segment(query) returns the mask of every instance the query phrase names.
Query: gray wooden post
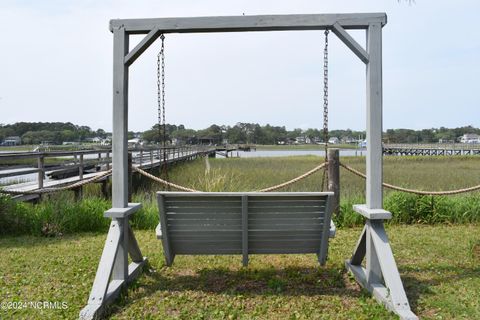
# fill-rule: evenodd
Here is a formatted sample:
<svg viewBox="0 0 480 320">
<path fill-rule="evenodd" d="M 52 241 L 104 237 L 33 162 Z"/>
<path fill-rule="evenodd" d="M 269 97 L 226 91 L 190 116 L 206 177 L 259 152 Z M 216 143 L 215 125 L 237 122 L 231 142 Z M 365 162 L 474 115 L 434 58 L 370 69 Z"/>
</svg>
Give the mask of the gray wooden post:
<svg viewBox="0 0 480 320">
<path fill-rule="evenodd" d="M 328 149 L 328 191 L 334 192 L 334 194 L 331 199 L 332 199 L 332 203 L 333 213 L 337 215 L 340 213 L 340 182 L 339 149 Z"/>
<path fill-rule="evenodd" d="M 140 150 L 140 161 L 139 164 L 141 168 L 143 161 L 143 150 L 144 149 Z"/>
<path fill-rule="evenodd" d="M 382 146 L 382 27 L 380 23 L 371 23 L 367 30 L 367 50 L 369 57 L 366 70 L 367 84 L 367 121 L 366 132 L 367 144 L 366 167 L 366 203 L 368 208 L 373 209 L 381 209 L 383 205 L 382 187 L 383 169 Z"/>
<path fill-rule="evenodd" d="M 44 156 L 42 155 L 41 154 L 38 158 L 37 162 L 38 174 L 38 188 L 41 189 L 43 188 L 44 182 Z"/>
<path fill-rule="evenodd" d="M 114 66 L 113 75 L 113 137 L 112 141 L 113 161 L 112 186 L 112 204 L 114 208 L 125 208 L 128 204 L 128 161 L 127 157 L 128 149 L 128 68 L 124 63 L 124 56 L 128 53 L 129 45 L 129 37 L 124 28 L 120 27 L 113 30 L 114 38 L 114 51 L 113 62 Z"/>
<path fill-rule="evenodd" d="M 105 244 L 95 277 L 87 305 L 80 312 L 80 319 L 96 319 L 100 317 L 106 304 L 112 301 L 118 297 L 122 288 L 137 277 L 146 261 L 141 253 L 133 233 L 129 225 L 129 216 L 138 210 L 141 206 L 140 204 L 128 203 L 128 193 L 129 189 L 128 178 L 128 146 L 127 141 L 128 119 L 128 66 L 123 62 L 129 49 L 129 37 L 124 27 L 120 26 L 112 30 L 114 34 L 113 77 L 113 139 L 112 143 L 113 159 L 112 188 L 112 209 L 105 212 L 105 216 L 112 219 Z M 133 261 L 129 265 L 128 260 L 129 254 Z"/>
<path fill-rule="evenodd" d="M 382 173 L 383 169 L 382 156 L 382 55 L 381 39 L 382 35 L 382 29 L 380 24 L 370 24 L 367 30 L 367 49 L 369 56 L 369 61 L 366 68 L 367 84 L 367 131 L 366 129 L 367 141 L 366 172 L 367 177 L 366 182 L 366 206 L 370 209 L 382 209 L 383 205 L 382 196 Z M 381 279 L 381 272 L 380 265 L 371 241 L 370 232 L 370 224 L 367 224 L 367 255 L 366 260 L 367 278 L 367 282 L 372 283 L 378 283 Z"/>
</svg>

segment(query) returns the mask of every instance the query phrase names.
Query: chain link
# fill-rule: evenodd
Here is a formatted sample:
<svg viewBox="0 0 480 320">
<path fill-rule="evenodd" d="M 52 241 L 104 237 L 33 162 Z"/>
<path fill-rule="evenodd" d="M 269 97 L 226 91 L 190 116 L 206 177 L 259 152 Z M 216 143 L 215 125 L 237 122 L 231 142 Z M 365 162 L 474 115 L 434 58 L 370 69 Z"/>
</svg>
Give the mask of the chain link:
<svg viewBox="0 0 480 320">
<path fill-rule="evenodd" d="M 328 142 L 329 138 L 328 125 L 328 36 L 330 30 L 326 29 L 324 34 L 325 34 L 324 60 L 324 64 L 323 66 L 324 70 L 323 85 L 323 134 L 325 159 L 325 163 L 328 163 Z M 327 167 L 326 166 L 322 177 L 322 181 L 321 190 L 323 191 L 326 183 L 328 185 L 328 175 L 326 171 Z"/>
<path fill-rule="evenodd" d="M 168 167 L 166 143 L 167 136 L 166 135 L 166 123 L 165 100 L 165 40 L 165 36 L 160 34 L 161 44 L 161 48 L 157 56 L 157 92 L 158 114 L 158 128 L 159 138 L 162 138 L 163 155 L 163 164 L 162 173 L 165 179 L 168 180 Z"/>
</svg>

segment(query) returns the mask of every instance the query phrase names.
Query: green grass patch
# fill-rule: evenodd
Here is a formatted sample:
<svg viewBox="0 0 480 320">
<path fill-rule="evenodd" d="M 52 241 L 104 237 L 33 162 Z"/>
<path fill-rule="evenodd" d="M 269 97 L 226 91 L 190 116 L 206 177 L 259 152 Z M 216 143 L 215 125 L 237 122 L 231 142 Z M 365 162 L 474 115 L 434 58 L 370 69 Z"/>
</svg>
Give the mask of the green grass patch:
<svg viewBox="0 0 480 320">
<path fill-rule="evenodd" d="M 156 238 L 153 230 L 135 232 L 143 254 L 149 258 L 150 266 L 108 312 L 110 319 L 349 319 L 396 319 L 356 284 L 345 271 L 344 260 L 349 257 L 360 233 L 361 228 L 342 228 L 331 242 L 328 261 L 325 267 L 318 266 L 314 255 L 252 255 L 249 268 L 241 268 L 241 256 L 177 256 L 173 267 L 165 267 L 161 244 Z M 433 226 L 412 225 L 408 226 L 389 226 L 387 229 L 409 300 L 414 312 L 424 319 L 480 319 L 480 258 L 472 253 L 473 244 L 479 243 L 480 228 L 474 225 L 450 226 L 437 225 Z M 64 302 L 69 306 L 65 309 L 40 309 L 0 310 L 0 319 L 75 319 L 87 300 L 105 239 L 105 234 L 84 233 L 53 238 L 26 236 L 0 238 L 0 294 L 3 302 L 43 301 Z"/>
</svg>

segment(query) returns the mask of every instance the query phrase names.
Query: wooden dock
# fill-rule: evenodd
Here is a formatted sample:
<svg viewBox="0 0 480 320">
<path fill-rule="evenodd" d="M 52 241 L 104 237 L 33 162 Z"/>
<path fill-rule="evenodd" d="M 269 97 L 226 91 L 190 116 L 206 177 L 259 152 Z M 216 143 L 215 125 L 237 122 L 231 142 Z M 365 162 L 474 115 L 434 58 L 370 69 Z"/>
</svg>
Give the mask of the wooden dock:
<svg viewBox="0 0 480 320">
<path fill-rule="evenodd" d="M 0 162 L 7 160 L 11 162 L 28 159 L 37 163 L 37 167 L 19 167 L 0 170 L 0 178 L 20 177 L 29 174 L 37 174 L 37 178 L 33 181 L 12 183 L 1 188 L 5 191 L 17 191 L 26 193 L 13 195 L 16 200 L 25 201 L 36 199 L 40 196 L 34 192 L 45 189 L 61 187 L 92 178 L 102 172 L 110 170 L 112 161 L 110 148 L 101 150 L 66 151 L 56 152 L 31 152 L 9 153 L 0 154 Z M 144 170 L 157 168 L 167 164 L 174 164 L 195 159 L 204 155 L 215 156 L 217 151 L 215 147 L 194 146 L 196 147 L 146 148 L 129 150 L 133 165 Z M 61 165 L 45 166 L 47 158 L 63 159 Z M 109 177 L 105 177 L 94 182 L 105 184 Z M 73 191 L 81 193 L 81 189 Z"/>
<path fill-rule="evenodd" d="M 470 144 L 450 144 L 446 145 L 438 144 L 424 144 L 420 145 L 414 144 L 406 144 L 402 145 L 383 145 L 383 155 L 406 156 L 450 156 L 473 155 L 480 155 L 480 145 Z"/>
</svg>

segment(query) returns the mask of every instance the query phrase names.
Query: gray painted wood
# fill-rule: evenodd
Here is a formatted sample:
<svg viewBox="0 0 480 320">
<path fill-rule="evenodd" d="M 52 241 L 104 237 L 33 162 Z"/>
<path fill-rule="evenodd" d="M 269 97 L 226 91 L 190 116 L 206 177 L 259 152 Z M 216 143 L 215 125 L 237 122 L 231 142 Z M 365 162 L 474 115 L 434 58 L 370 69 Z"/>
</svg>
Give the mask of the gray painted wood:
<svg viewBox="0 0 480 320">
<path fill-rule="evenodd" d="M 128 163 L 127 159 L 128 153 L 128 144 L 127 146 L 128 137 L 127 133 L 128 129 L 128 68 L 124 64 L 124 55 L 128 52 L 129 44 L 129 37 L 126 33 L 124 28 L 118 27 L 113 29 L 114 36 L 113 71 L 113 132 L 112 141 L 113 161 L 112 184 L 112 207 L 119 208 L 127 207 L 128 201 Z"/>
<path fill-rule="evenodd" d="M 168 243 L 168 248 L 164 250 L 168 261 L 168 255 L 183 254 L 242 254 L 242 263 L 246 266 L 248 262 L 248 255 L 254 253 L 318 253 L 320 263 L 325 263 L 331 224 L 331 202 L 332 192 L 326 193 L 277 193 L 273 194 L 251 193 L 194 193 L 158 192 L 159 204 L 163 242 Z M 167 232 L 169 237 L 164 237 Z"/>
<path fill-rule="evenodd" d="M 366 232 L 367 234 L 366 226 L 364 226 L 363 230 L 359 239 L 355 247 L 354 252 L 350 261 L 351 265 L 361 265 L 362 262 L 366 254 Z"/>
<path fill-rule="evenodd" d="M 366 225 L 366 270 L 367 282 L 370 284 L 378 284 L 382 283 L 382 272 L 377 253 L 376 249 L 373 242 L 372 235 L 373 230 L 372 229 L 370 220 L 367 220 Z"/>
<path fill-rule="evenodd" d="M 130 51 L 125 57 L 124 61 L 125 65 L 130 66 L 142 53 L 146 51 L 151 44 L 160 36 L 161 32 L 158 28 L 153 28 L 135 47 L 135 48 Z"/>
<path fill-rule="evenodd" d="M 261 31 L 315 30 L 322 30 L 338 22 L 346 29 L 366 29 L 370 23 L 386 24 L 386 13 L 355 13 L 353 14 L 305 14 L 283 15 L 263 15 L 241 16 L 205 17 L 181 18 L 162 18 L 140 19 L 119 19 L 110 21 L 110 29 L 114 31 L 117 28 L 123 27 L 128 32 L 132 34 L 147 34 L 156 27 L 164 33 L 228 32 Z"/>
<path fill-rule="evenodd" d="M 164 254 L 166 261 L 166 265 L 169 266 L 173 263 L 174 257 L 174 256 L 171 250 L 169 235 L 167 228 L 166 214 L 165 209 L 165 196 L 163 195 L 158 195 L 157 197 L 158 203 L 160 223 L 160 225 L 162 233 L 162 245 Z"/>
<path fill-rule="evenodd" d="M 362 61 L 366 64 L 369 62 L 369 56 L 367 52 L 365 50 L 354 38 L 349 35 L 341 25 L 337 22 L 333 24 L 333 26 L 332 30 L 337 37 L 343 42 L 344 42 L 347 47 Z"/>
<path fill-rule="evenodd" d="M 113 218 L 120 218 L 127 217 L 131 215 L 141 209 L 142 205 L 141 203 L 128 203 L 127 207 L 123 208 L 112 208 L 104 212 L 104 217 Z"/>
<path fill-rule="evenodd" d="M 127 228 L 128 232 L 128 240 L 129 238 L 128 245 L 128 252 L 133 262 L 138 263 L 144 262 L 144 258 L 142 254 L 132 229 L 130 225 L 128 224 Z M 129 271 L 129 275 L 130 277 L 130 273 Z"/>
<path fill-rule="evenodd" d="M 242 202 L 242 263 L 244 267 L 248 266 L 249 256 L 248 258 L 249 246 L 248 233 L 249 225 L 249 221 L 248 200 L 248 196 L 244 195 L 241 196 Z"/>
<path fill-rule="evenodd" d="M 127 279 L 128 275 L 128 249 L 129 245 L 128 236 L 128 218 L 116 218 L 112 220 L 116 220 L 121 234 L 113 267 L 112 274 L 112 280 L 119 280 L 123 281 Z"/>
<path fill-rule="evenodd" d="M 372 293 L 373 296 L 390 310 L 397 314 L 401 319 L 408 320 L 415 320 L 419 318 L 411 311 L 393 255 L 382 221 L 378 220 L 374 220 L 367 224 L 357 245 L 357 250 L 354 254 L 351 260 L 347 260 L 345 264 L 347 269 L 352 273 L 359 284 Z M 376 275 L 376 281 L 373 281 L 372 276 L 369 276 L 368 265 L 368 260 L 372 255 L 363 252 L 369 249 L 370 245 L 370 250 L 374 251 L 380 268 L 381 275 Z M 362 255 L 365 255 L 367 268 L 361 266 Z M 383 277 L 384 282 L 377 281 Z M 367 242 L 370 236 L 370 244 Z"/>
<path fill-rule="evenodd" d="M 322 239 L 320 243 L 320 247 L 318 252 L 318 256 L 319 262 L 321 265 L 325 265 L 327 259 L 328 253 L 328 247 L 330 231 L 330 225 L 332 212 L 333 208 L 332 201 L 332 196 L 329 196 L 328 199 L 326 208 L 325 213 L 324 222 L 322 226 Z"/>
<path fill-rule="evenodd" d="M 382 40 L 382 26 L 378 23 L 373 23 L 369 25 L 367 32 L 367 51 L 369 55 L 369 62 L 366 69 L 367 83 L 367 123 L 366 132 L 367 144 L 366 167 L 366 202 L 368 208 L 373 209 L 381 209 L 383 205 L 382 185 L 383 173 L 382 138 Z"/>
</svg>

